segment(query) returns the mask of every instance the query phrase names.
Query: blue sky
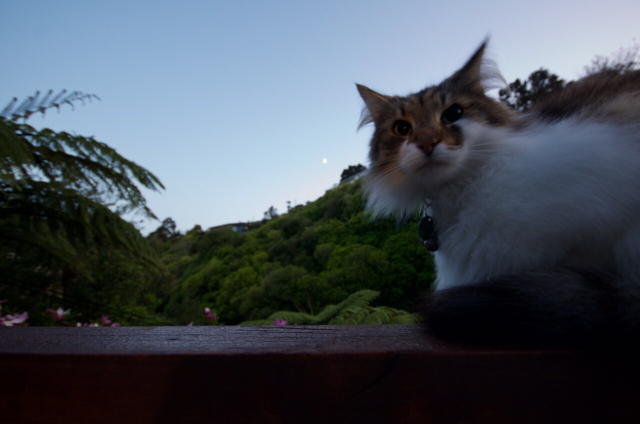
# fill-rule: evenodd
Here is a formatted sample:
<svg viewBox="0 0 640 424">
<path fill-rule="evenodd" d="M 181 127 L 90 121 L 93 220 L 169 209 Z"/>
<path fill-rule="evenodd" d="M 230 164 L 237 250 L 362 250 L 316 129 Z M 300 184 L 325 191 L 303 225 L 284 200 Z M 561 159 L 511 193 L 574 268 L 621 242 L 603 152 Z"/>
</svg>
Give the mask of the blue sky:
<svg viewBox="0 0 640 424">
<path fill-rule="evenodd" d="M 637 42 L 640 4 L 637 0 L 521 2 L 505 1 L 242 1 L 26 1 L 5 0 L 0 3 L 0 52 L 4 62 L 0 70 L 0 109 L 14 97 L 25 98 L 38 90 L 77 90 L 98 95 L 102 101 L 30 118 L 29 124 L 93 136 L 157 175 L 167 188 L 161 193 L 145 192 L 150 207 L 160 219 L 172 217 L 183 232 L 198 224 L 205 228 L 231 222 L 258 220 L 271 205 L 284 212 L 288 201 L 299 204 L 317 198 L 338 181 L 342 170 L 351 164 L 366 163 L 369 128 L 355 132 L 362 103 L 355 89 L 355 81 L 387 94 L 407 94 L 439 81 L 461 66 L 486 35 L 491 34 L 490 51 L 508 81 L 523 77 L 543 66 L 566 79 L 576 79 L 595 55 L 607 55 Z M 146 222 L 145 232 L 155 229 L 159 222 Z"/>
</svg>

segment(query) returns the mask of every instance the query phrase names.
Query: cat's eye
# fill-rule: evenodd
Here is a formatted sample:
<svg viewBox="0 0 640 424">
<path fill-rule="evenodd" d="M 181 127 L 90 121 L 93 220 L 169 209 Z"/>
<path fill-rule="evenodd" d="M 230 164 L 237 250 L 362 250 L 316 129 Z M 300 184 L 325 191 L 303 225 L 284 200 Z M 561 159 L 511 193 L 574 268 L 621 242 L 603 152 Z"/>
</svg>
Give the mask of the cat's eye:
<svg viewBox="0 0 640 424">
<path fill-rule="evenodd" d="M 402 120 L 399 120 L 394 123 L 393 131 L 395 135 L 399 136 L 404 137 L 410 134 L 412 129 L 412 127 L 410 123 L 406 121 Z"/>
<path fill-rule="evenodd" d="M 441 117 L 442 122 L 446 124 L 451 124 L 455 122 L 461 118 L 463 114 L 463 110 L 461 106 L 457 104 L 453 104 L 453 105 L 446 109 L 443 113 Z"/>
</svg>

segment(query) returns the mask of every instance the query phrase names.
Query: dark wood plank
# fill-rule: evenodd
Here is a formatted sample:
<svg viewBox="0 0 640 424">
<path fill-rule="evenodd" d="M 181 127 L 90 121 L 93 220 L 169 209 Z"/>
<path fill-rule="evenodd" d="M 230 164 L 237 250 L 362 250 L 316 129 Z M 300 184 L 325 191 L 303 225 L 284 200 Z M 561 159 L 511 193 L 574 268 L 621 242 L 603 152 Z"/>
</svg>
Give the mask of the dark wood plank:
<svg viewBox="0 0 640 424">
<path fill-rule="evenodd" d="M 240 326 L 218 327 L 85 327 L 0 327 L 0 353 L 80 354 L 148 354 L 152 355 L 185 354 L 288 353 L 312 353 L 320 350 L 325 353 L 375 351 L 389 352 L 391 342 L 395 351 L 444 351 L 452 349 L 445 344 L 420 337 L 418 326 L 403 325 L 399 326 Z"/>
<path fill-rule="evenodd" d="M 421 336 L 416 326 L 302 326 L 266 327 L 58 328 L 0 328 L 0 423 L 128 423 L 221 422 L 272 423 L 359 422 L 510 423 L 543 422 L 640 422 L 639 362 L 632 356 L 555 351 L 524 351 L 455 346 Z"/>
</svg>

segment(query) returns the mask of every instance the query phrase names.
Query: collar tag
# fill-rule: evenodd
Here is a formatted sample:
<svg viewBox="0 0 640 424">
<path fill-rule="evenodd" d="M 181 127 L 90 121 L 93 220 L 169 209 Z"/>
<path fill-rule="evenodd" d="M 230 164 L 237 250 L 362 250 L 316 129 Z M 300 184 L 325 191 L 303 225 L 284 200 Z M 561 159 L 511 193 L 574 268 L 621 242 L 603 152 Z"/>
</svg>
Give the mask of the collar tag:
<svg viewBox="0 0 640 424">
<path fill-rule="evenodd" d="M 418 234 L 421 239 L 428 250 L 434 252 L 438 250 L 438 240 L 433 219 L 433 218 L 425 214 L 420 220 L 418 224 Z"/>
</svg>

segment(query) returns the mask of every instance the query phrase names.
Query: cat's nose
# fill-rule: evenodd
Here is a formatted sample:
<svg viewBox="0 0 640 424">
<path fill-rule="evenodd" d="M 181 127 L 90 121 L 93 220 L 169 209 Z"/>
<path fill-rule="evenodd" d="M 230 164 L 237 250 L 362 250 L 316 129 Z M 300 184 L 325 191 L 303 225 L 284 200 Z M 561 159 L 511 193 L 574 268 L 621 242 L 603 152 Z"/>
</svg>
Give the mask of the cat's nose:
<svg viewBox="0 0 640 424">
<path fill-rule="evenodd" d="M 440 142 L 439 138 L 438 138 L 434 136 L 429 136 L 431 137 L 420 138 L 422 139 L 416 141 L 415 143 L 418 148 L 423 151 L 426 155 L 430 155 L 432 152 L 436 144 Z"/>
</svg>

